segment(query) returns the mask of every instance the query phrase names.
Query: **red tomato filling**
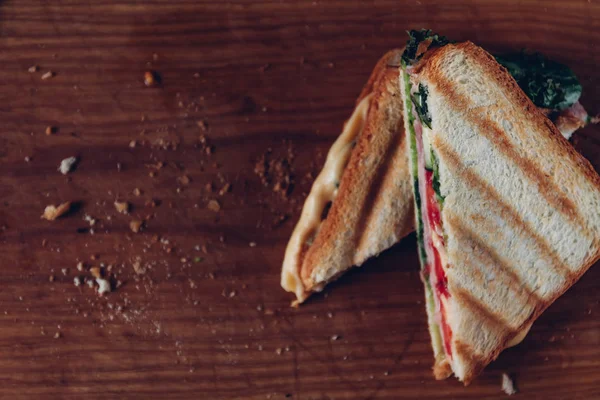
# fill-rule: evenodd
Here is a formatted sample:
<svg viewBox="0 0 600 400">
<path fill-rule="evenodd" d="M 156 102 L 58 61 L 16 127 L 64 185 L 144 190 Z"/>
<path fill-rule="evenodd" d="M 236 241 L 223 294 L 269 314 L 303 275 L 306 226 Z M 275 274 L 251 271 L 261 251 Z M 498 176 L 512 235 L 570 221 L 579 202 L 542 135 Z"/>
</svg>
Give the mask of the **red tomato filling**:
<svg viewBox="0 0 600 400">
<path fill-rule="evenodd" d="M 430 223 L 430 230 L 431 234 L 427 239 L 427 244 L 432 250 L 434 256 L 434 260 L 430 260 L 428 268 L 430 272 L 435 274 L 436 278 L 436 284 L 434 290 L 438 300 L 439 307 L 441 328 L 444 340 L 444 345 L 447 356 L 451 357 L 451 347 L 450 345 L 452 334 L 450 327 L 447 323 L 445 310 L 441 298 L 448 298 L 449 294 L 447 286 L 447 277 L 442 265 L 441 257 L 438 250 L 433 244 L 431 236 L 437 232 L 441 232 L 442 223 L 441 218 L 439 205 L 435 191 L 433 188 L 433 172 L 425 169 L 426 187 L 426 196 L 428 215 L 428 219 Z"/>
</svg>

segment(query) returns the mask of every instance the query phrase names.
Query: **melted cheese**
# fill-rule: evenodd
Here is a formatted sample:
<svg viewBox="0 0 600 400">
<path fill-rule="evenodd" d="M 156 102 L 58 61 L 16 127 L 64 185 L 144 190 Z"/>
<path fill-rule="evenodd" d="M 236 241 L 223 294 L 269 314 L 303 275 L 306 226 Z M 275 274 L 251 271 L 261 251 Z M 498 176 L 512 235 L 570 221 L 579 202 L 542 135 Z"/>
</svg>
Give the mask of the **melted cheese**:
<svg viewBox="0 0 600 400">
<path fill-rule="evenodd" d="M 303 302 L 311 292 L 306 290 L 300 275 L 301 262 L 300 257 L 303 246 L 314 238 L 321 224 L 321 216 L 328 203 L 334 200 L 341 177 L 350 156 L 355 140 L 363 130 L 369 107 L 371 95 L 368 95 L 360 101 L 350 118 L 345 124 L 342 132 L 329 151 L 324 167 L 316 179 L 307 198 L 303 207 L 300 219 L 295 228 L 286 249 L 282 270 L 281 285 L 286 291 L 296 293 L 297 299 L 293 305 Z M 318 287 L 311 290 L 319 290 Z"/>
<path fill-rule="evenodd" d="M 524 328 L 521 332 L 506 344 L 506 348 L 514 347 L 522 342 L 528 333 L 531 328 L 532 324 L 530 324 Z"/>
</svg>

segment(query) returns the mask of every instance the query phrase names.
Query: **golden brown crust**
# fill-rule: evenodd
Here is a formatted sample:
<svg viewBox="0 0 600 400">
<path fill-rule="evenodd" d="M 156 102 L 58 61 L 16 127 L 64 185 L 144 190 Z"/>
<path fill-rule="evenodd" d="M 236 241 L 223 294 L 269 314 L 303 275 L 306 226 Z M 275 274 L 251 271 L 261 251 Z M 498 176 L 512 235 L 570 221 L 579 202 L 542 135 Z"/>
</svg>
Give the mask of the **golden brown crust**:
<svg viewBox="0 0 600 400">
<path fill-rule="evenodd" d="M 405 156 L 396 152 L 396 147 L 405 143 L 397 141 L 399 136 L 404 136 L 401 114 L 401 101 L 398 82 L 399 70 L 396 62 L 402 53 L 401 48 L 389 52 L 380 59 L 357 101 L 357 104 L 367 96 L 371 96 L 365 124 L 342 176 L 336 197 L 311 246 L 307 250 L 304 258 L 300 258 L 300 275 L 307 292 L 324 283 L 315 279 L 316 269 L 330 268 L 328 280 L 332 280 L 354 264 L 353 259 L 362 237 L 370 235 L 381 235 L 381 232 L 369 232 L 368 221 L 375 217 L 370 212 L 381 193 L 389 193 L 397 190 L 390 187 L 389 179 L 381 179 L 390 171 L 384 171 L 388 162 Z M 410 206 L 410 217 L 400 218 L 392 218 L 387 224 L 393 224 L 396 236 L 402 237 L 412 232 L 412 198 L 409 193 L 405 200 Z M 390 238 L 376 237 L 381 242 L 386 242 Z M 390 246 L 395 242 L 391 242 L 385 248 Z"/>
<path fill-rule="evenodd" d="M 433 367 L 433 374 L 436 380 L 442 380 L 446 379 L 451 376 L 452 372 L 452 369 L 450 364 L 447 359 L 443 358 L 445 359 L 440 360 L 436 360 Z"/>
</svg>

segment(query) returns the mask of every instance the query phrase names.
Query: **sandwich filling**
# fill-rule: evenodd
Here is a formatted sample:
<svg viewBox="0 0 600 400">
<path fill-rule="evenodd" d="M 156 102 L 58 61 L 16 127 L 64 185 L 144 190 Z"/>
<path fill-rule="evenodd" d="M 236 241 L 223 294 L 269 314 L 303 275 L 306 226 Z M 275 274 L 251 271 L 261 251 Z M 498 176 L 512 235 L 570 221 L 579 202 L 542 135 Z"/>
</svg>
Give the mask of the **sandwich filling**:
<svg viewBox="0 0 600 400">
<path fill-rule="evenodd" d="M 436 156 L 431 146 L 431 119 L 427 107 L 427 89 L 424 85 L 412 86 L 409 74 L 405 69 L 403 73 L 403 83 L 407 97 L 405 100 L 411 149 L 411 166 L 414 179 L 414 191 L 416 206 L 416 215 L 417 235 L 421 265 L 421 277 L 425 287 L 431 337 L 437 364 L 445 360 L 450 361 L 452 356 L 451 342 L 452 338 L 452 331 L 447 321 L 447 307 L 450 296 L 446 272 L 448 265 L 445 247 L 445 240 L 441 215 L 443 204 L 443 200 L 439 188 L 439 174 Z"/>
</svg>

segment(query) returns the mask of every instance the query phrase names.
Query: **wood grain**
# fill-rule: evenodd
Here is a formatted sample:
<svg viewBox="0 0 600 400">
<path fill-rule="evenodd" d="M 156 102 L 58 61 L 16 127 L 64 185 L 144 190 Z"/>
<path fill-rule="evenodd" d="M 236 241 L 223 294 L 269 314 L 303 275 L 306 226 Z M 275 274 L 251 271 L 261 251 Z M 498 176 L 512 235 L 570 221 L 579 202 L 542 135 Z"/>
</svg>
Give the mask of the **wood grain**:
<svg viewBox="0 0 600 400">
<path fill-rule="evenodd" d="M 246 1 L 224 2 L 166 0 L 97 2 L 19 0 L 0 3 L 0 97 L 0 227 L 0 321 L 0 398 L 13 398 L 392 399 L 437 398 L 501 398 L 500 373 L 514 373 L 522 398 L 600 398 L 600 323 L 597 318 L 600 269 L 593 268 L 540 318 L 523 344 L 504 353 L 467 389 L 454 380 L 436 382 L 431 375 L 432 359 L 423 308 L 414 236 L 350 274 L 297 310 L 287 307 L 291 298 L 278 287 L 284 248 L 311 180 L 306 173 L 316 173 L 377 59 L 388 49 L 403 44 L 407 28 L 429 27 L 458 40 L 470 39 L 494 51 L 529 47 L 569 64 L 584 82 L 584 106 L 597 113 L 600 96 L 600 4 L 586 1 L 370 1 Z M 263 185 L 253 171 L 256 160 L 270 148 L 274 157 L 284 157 L 290 147 L 295 155 L 292 166 L 296 186 L 288 200 Z M 102 299 L 86 286 L 75 287 L 73 278 L 90 274 L 76 270 L 77 263 L 112 265 L 113 285 L 119 279 L 123 285 Z M 576 147 L 600 168 L 600 130 L 591 126 L 576 136 Z M 45 206 L 69 200 L 79 204 L 68 216 L 52 222 L 39 219 Z M 81 159 L 75 171 L 65 177 L 56 171 L 61 159 L 75 155 Z M 158 72 L 162 82 L 156 87 L 144 87 L 143 76 L 148 69 Z M 116 198 L 133 204 L 130 215 L 119 214 L 112 205 Z M 131 219 L 151 217 L 138 235 L 128 230 Z M 207 156 L 198 139 L 203 132 L 215 151 Z M 218 199 L 221 209 L 218 213 L 206 209 L 210 199 Z M 159 140 L 177 144 L 177 149 L 160 150 Z M 231 184 L 231 192 L 218 196 L 225 181 Z M 47 125 L 59 129 L 54 135 L 44 135 Z M 145 272 L 138 275 L 133 266 L 138 259 Z M 52 79 L 40 79 L 46 70 L 56 73 Z M 192 181 L 186 186 L 177 181 L 185 174 Z M 149 177 L 157 161 L 166 165 Z M 281 215 L 290 216 L 282 225 L 274 222 Z M 204 133 L 196 121 L 204 121 L 209 129 Z M 98 220 L 91 228 L 84 215 Z M 154 198 L 158 206 L 145 205 Z M 39 72 L 27 72 L 35 64 Z"/>
</svg>

